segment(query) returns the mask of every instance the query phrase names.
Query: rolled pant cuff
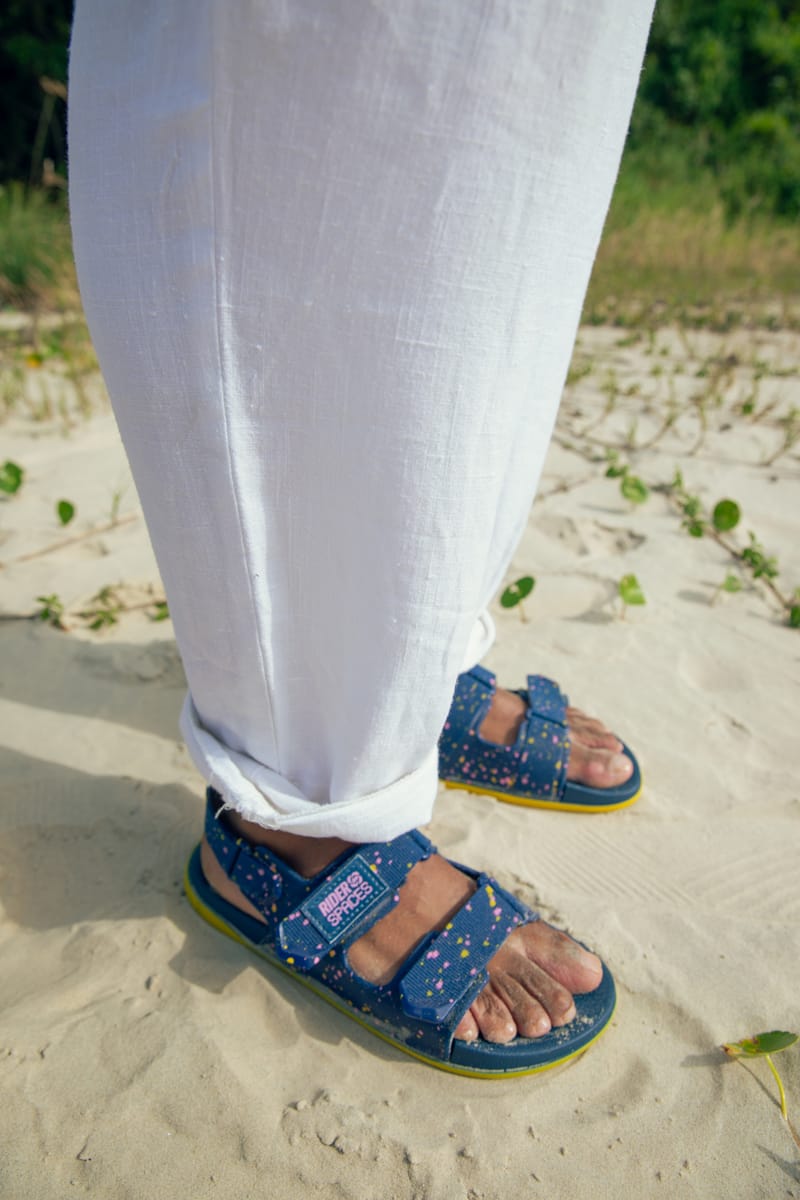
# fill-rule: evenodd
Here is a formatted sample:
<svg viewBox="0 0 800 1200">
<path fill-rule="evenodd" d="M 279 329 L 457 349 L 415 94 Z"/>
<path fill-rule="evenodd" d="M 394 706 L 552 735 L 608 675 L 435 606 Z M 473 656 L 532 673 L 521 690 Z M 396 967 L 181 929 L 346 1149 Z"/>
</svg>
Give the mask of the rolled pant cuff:
<svg viewBox="0 0 800 1200">
<path fill-rule="evenodd" d="M 420 766 L 400 779 L 371 793 L 336 803 L 320 803 L 305 796 L 287 779 L 243 753 L 230 749 L 203 725 L 188 694 L 181 715 L 181 730 L 194 763 L 204 777 L 223 797 L 225 807 L 232 808 L 244 818 L 267 828 L 312 837 L 336 837 L 355 842 L 385 842 L 430 820 L 438 786 L 438 747 L 434 747 Z"/>
</svg>

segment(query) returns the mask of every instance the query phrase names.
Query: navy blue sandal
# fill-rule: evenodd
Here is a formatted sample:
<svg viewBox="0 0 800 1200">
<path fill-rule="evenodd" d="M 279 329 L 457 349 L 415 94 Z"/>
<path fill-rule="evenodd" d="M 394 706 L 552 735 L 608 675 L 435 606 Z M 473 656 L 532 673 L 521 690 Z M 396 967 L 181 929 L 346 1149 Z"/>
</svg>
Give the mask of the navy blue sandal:
<svg viewBox="0 0 800 1200">
<path fill-rule="evenodd" d="M 495 1078 L 529 1074 L 561 1065 L 585 1051 L 607 1027 L 615 1009 L 615 986 L 607 969 L 595 991 L 574 997 L 577 1014 L 573 1021 L 536 1039 L 519 1038 L 507 1045 L 455 1039 L 454 1030 L 488 980 L 487 963 L 512 930 L 539 917 L 489 877 L 458 866 L 475 881 L 476 891 L 441 931 L 432 931 L 420 943 L 388 984 L 373 984 L 358 976 L 348 964 L 347 949 L 399 901 L 398 891 L 412 867 L 435 852 L 435 846 L 416 830 L 388 842 L 354 846 L 313 879 L 300 876 L 276 855 L 237 836 L 228 823 L 220 796 L 209 788 L 205 836 L 225 872 L 264 917 L 264 923 L 228 903 L 211 888 L 202 871 L 199 845 L 186 866 L 185 889 L 190 903 L 207 922 L 291 976 L 383 1040 L 430 1065 L 462 1075 Z"/>
<path fill-rule="evenodd" d="M 515 743 L 509 746 L 493 743 L 481 737 L 479 730 L 489 710 L 496 688 L 496 677 L 483 667 L 477 666 L 459 676 L 455 694 L 439 743 L 439 777 L 447 786 L 491 795 L 505 802 L 525 806 L 577 812 L 608 812 L 633 804 L 641 794 L 642 780 L 639 766 L 631 750 L 623 745 L 623 751 L 634 765 L 631 777 L 623 784 L 607 788 L 595 788 L 566 779 L 570 748 L 566 710 L 569 701 L 553 681 L 539 675 L 528 676 L 528 690 L 518 692 L 529 704 Z"/>
</svg>

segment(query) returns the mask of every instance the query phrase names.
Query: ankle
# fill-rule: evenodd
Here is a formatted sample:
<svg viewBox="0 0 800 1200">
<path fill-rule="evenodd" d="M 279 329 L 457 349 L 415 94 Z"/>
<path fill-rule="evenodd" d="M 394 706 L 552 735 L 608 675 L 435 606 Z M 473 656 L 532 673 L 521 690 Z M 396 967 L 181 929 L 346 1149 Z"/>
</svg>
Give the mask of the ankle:
<svg viewBox="0 0 800 1200">
<path fill-rule="evenodd" d="M 226 814 L 233 831 L 252 844 L 266 846 L 302 876 L 309 878 L 317 874 L 353 844 L 338 838 L 328 837 L 308 837 L 277 830 L 270 830 L 246 820 L 234 811 Z"/>
</svg>

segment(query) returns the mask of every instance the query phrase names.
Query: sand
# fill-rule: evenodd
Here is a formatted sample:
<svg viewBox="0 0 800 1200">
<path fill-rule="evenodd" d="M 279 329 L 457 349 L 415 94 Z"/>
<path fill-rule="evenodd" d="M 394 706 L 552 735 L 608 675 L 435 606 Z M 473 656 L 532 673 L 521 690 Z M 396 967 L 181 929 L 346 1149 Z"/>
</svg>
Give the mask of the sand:
<svg viewBox="0 0 800 1200">
<path fill-rule="evenodd" d="M 674 420 L 653 447 L 619 453 L 648 484 L 668 484 L 677 468 L 706 505 L 731 496 L 778 565 L 784 592 L 800 584 L 800 464 L 796 447 L 780 455 L 787 413 L 800 404 L 799 337 L 787 333 L 683 334 L 668 330 L 636 340 L 600 327 L 583 330 L 541 488 L 508 578 L 533 573 L 538 583 L 525 611 L 495 609 L 499 637 L 488 662 L 511 687 L 535 670 L 556 677 L 575 703 L 603 717 L 636 749 L 646 774 L 643 799 L 627 811 L 598 817 L 527 811 L 455 790 L 441 793 L 430 832 L 447 854 L 487 869 L 601 953 L 615 973 L 621 1000 L 611 1029 L 582 1059 L 559 1072 L 508 1082 L 471 1081 L 433 1071 L 389 1048 L 198 921 L 181 892 L 181 868 L 199 833 L 203 789 L 176 732 L 184 681 L 169 622 L 152 623 L 144 606 L 122 613 L 115 625 L 93 632 L 76 615 L 108 584 L 130 605 L 147 605 L 160 595 L 158 576 L 115 425 L 95 385 L 90 418 L 72 417 L 68 388 L 49 367 L 27 372 L 27 395 L 0 428 L 0 455 L 26 467 L 24 487 L 0 506 L 0 607 L 5 616 L 35 612 L 37 596 L 58 594 L 67 605 L 66 632 L 29 619 L 0 620 L 0 1196 L 13 1200 L 180 1198 L 333 1197 L 455 1200 L 695 1197 L 746 1200 L 800 1196 L 800 1155 L 780 1117 L 765 1064 L 746 1069 L 723 1058 L 718 1043 L 770 1028 L 800 1029 L 800 746 L 800 634 L 759 585 L 709 601 L 734 563 L 713 540 L 689 538 L 662 490 L 634 509 L 605 473 L 603 442 L 648 441 L 673 405 Z M 648 601 L 620 619 L 616 582 L 632 572 Z M 800 1047 L 778 1060 L 800 1125 Z M 65 398 L 57 415 L 35 419 L 35 397 L 52 386 Z M 65 497 L 78 508 L 70 527 L 59 529 L 53 505 Z"/>
</svg>

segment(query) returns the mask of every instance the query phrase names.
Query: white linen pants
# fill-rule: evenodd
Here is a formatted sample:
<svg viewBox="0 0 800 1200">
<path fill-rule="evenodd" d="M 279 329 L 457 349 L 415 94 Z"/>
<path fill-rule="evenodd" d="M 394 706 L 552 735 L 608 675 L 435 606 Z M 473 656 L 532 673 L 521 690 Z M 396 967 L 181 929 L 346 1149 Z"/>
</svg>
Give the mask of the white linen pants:
<svg viewBox="0 0 800 1200">
<path fill-rule="evenodd" d="M 70 185 L 75 251 L 84 306 L 148 522 L 190 688 L 181 726 L 198 769 L 242 815 L 270 828 L 360 841 L 385 840 L 429 819 L 437 785 L 437 742 L 460 669 L 475 662 L 491 641 L 491 621 L 481 617 L 522 532 L 550 437 L 586 287 L 621 154 L 651 15 L 651 0 L 78 0 L 70 59 Z"/>
</svg>

